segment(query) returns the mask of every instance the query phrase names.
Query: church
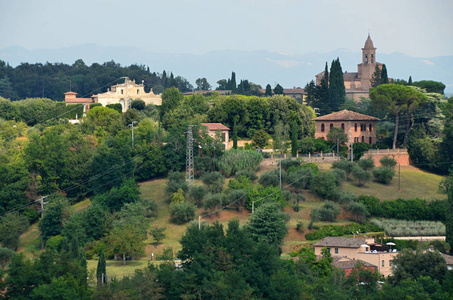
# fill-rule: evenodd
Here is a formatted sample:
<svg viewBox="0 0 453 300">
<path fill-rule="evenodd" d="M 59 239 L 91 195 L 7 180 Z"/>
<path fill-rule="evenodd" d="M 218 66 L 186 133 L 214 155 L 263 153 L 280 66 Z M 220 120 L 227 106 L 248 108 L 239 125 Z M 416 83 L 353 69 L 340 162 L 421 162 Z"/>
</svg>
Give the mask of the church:
<svg viewBox="0 0 453 300">
<path fill-rule="evenodd" d="M 359 101 L 361 97 L 369 98 L 369 91 L 371 87 L 372 76 L 375 71 L 377 65 L 381 70 L 383 64 L 376 61 L 376 49 L 371 38 L 369 33 L 364 46 L 362 49 L 362 62 L 358 66 L 358 72 L 346 72 L 343 74 L 344 82 L 345 86 L 346 96 L 347 97 L 356 101 Z M 316 84 L 320 85 L 321 81 L 324 76 L 324 71 L 316 75 Z"/>
</svg>

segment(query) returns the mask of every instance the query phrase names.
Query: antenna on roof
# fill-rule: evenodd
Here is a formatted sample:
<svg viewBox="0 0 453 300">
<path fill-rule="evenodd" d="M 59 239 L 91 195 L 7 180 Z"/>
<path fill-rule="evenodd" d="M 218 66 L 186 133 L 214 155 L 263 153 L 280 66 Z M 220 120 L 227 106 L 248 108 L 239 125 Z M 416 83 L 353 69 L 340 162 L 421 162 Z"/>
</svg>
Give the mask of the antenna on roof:
<svg viewBox="0 0 453 300">
<path fill-rule="evenodd" d="M 70 87 L 69 91 L 72 91 L 72 82 L 70 78 L 69 83 L 70 81 Z"/>
</svg>

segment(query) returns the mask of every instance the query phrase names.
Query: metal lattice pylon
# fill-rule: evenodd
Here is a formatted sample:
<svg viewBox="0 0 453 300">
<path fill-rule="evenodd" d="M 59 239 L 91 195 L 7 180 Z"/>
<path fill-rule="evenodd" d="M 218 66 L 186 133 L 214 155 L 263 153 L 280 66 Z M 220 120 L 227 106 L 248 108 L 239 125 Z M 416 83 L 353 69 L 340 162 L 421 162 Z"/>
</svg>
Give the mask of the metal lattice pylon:
<svg viewBox="0 0 453 300">
<path fill-rule="evenodd" d="M 188 127 L 187 136 L 187 140 L 186 161 L 186 179 L 189 186 L 193 183 L 194 175 L 194 168 L 193 147 L 193 134 L 192 129 L 194 125 L 190 125 Z"/>
</svg>

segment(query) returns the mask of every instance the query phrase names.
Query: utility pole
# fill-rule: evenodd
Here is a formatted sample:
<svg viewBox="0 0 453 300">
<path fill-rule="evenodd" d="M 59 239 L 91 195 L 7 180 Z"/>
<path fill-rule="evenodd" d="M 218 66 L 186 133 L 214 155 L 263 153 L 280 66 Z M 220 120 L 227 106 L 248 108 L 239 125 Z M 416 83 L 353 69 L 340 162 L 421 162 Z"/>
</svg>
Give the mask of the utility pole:
<svg viewBox="0 0 453 300">
<path fill-rule="evenodd" d="M 195 125 L 190 125 L 188 127 L 187 136 L 187 140 L 186 161 L 186 179 L 189 186 L 192 185 L 194 177 L 194 168 L 193 147 L 193 134 L 192 129 Z"/>
<path fill-rule="evenodd" d="M 400 164 L 398 164 L 399 168 L 398 173 L 398 191 L 400 191 L 400 170 L 401 172 Z"/>
<path fill-rule="evenodd" d="M 279 176 L 280 190 L 282 189 L 282 174 L 281 159 L 279 162 Z"/>
<path fill-rule="evenodd" d="M 350 135 L 351 141 L 351 162 L 353 162 L 353 142 L 354 144 L 353 139 L 353 135 L 351 131 Z"/>
<path fill-rule="evenodd" d="M 132 123 L 127 126 L 132 128 L 132 132 L 131 141 L 132 148 L 134 148 L 134 125 L 137 125 L 138 124 L 137 121 L 132 121 Z"/>
<path fill-rule="evenodd" d="M 44 196 L 40 198 L 35 201 L 39 201 L 41 205 L 41 218 L 43 217 L 44 207 L 44 205 L 48 203 L 49 202 L 44 202 L 44 198 L 45 199 L 50 196 Z"/>
</svg>

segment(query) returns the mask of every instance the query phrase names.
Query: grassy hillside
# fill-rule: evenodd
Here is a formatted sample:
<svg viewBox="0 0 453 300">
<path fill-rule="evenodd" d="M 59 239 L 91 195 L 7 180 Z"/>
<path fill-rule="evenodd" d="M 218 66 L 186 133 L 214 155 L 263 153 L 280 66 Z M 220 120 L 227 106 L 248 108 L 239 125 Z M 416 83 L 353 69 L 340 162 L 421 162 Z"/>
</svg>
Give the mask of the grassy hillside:
<svg viewBox="0 0 453 300">
<path fill-rule="evenodd" d="M 123 266 L 121 262 L 108 261 L 107 272 L 111 277 L 121 277 L 125 275 L 132 274 L 135 269 L 144 267 L 148 265 L 151 253 L 157 254 L 167 247 L 171 247 L 175 253 L 180 249 L 179 241 L 186 229 L 187 225 L 176 225 L 169 222 L 169 205 L 166 201 L 165 192 L 167 182 L 166 178 L 140 183 L 141 198 L 155 199 L 159 205 L 159 210 L 157 218 L 151 222 L 150 227 L 166 227 L 166 237 L 159 246 L 154 244 L 151 235 L 146 241 L 146 257 L 141 260 L 129 262 L 127 266 Z M 390 200 L 398 198 L 408 199 L 417 197 L 430 199 L 439 198 L 446 198 L 446 194 L 439 194 L 437 189 L 441 176 L 425 172 L 410 166 L 403 166 L 401 170 L 401 188 L 399 192 L 397 175 L 389 185 L 384 185 L 369 181 L 364 187 L 358 187 L 353 181 L 345 182 L 342 188 L 357 195 L 373 195 L 384 200 Z M 295 213 L 289 205 L 285 210 L 291 217 L 288 223 L 289 231 L 282 248 L 284 254 L 291 251 L 298 245 L 309 243 L 304 237 L 310 220 L 309 214 L 312 209 L 322 204 L 322 199 L 306 190 L 305 195 L 307 201 L 300 204 L 300 211 Z M 241 225 L 246 224 L 250 212 L 246 210 L 225 209 L 215 214 L 202 218 L 202 222 L 212 223 L 218 221 L 225 225 L 233 218 L 238 218 Z M 32 257 L 39 253 L 39 232 L 35 223 L 21 238 L 19 251 L 25 252 L 27 256 Z M 73 206 L 74 210 L 85 209 L 91 202 L 86 200 Z M 305 233 L 298 233 L 295 228 L 298 222 L 303 222 Z M 96 260 L 88 261 L 88 270 L 95 270 L 97 264 Z M 327 170 L 332 166 L 327 163 L 319 164 L 320 170 Z M 336 225 L 349 223 L 340 215 Z M 263 167 L 259 174 L 277 166 L 272 165 Z M 198 209 L 196 216 L 203 214 L 203 209 Z M 326 225 L 326 223 L 314 224 L 317 225 Z M 202 184 L 196 180 L 194 184 Z"/>
</svg>

